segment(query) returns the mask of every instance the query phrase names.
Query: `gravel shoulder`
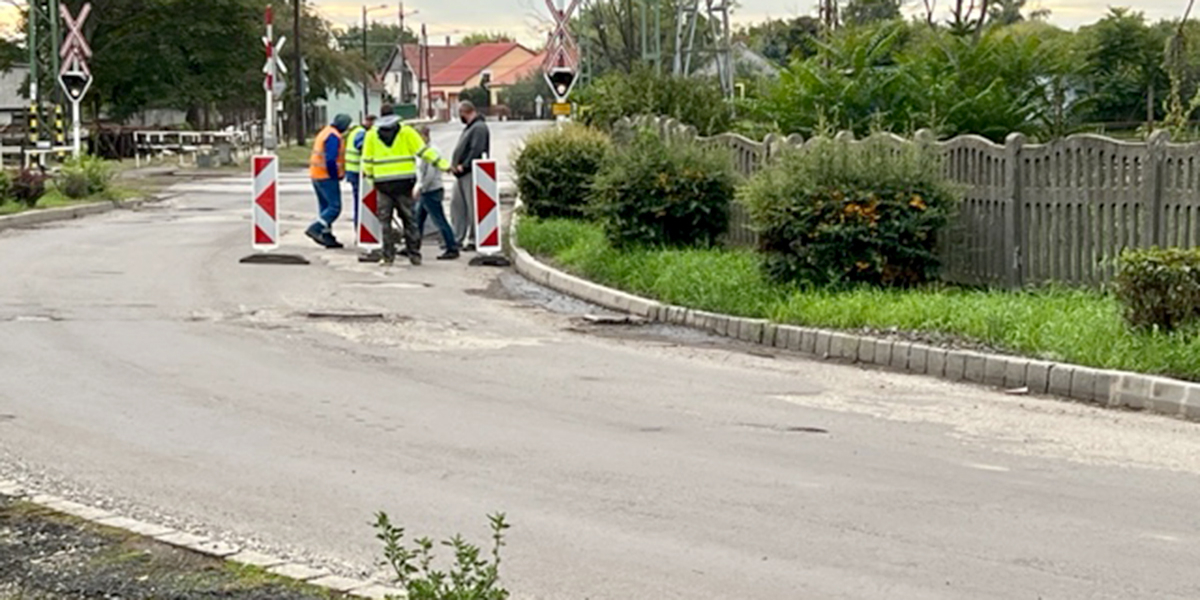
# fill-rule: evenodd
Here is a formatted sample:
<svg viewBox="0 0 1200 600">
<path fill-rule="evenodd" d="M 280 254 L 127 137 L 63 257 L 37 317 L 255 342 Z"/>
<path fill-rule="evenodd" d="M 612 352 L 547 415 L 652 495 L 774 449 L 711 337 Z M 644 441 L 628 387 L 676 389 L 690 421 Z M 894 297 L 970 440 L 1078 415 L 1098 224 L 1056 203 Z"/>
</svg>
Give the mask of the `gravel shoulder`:
<svg viewBox="0 0 1200 600">
<path fill-rule="evenodd" d="M 61 600 L 120 598 L 126 600 L 169 598 L 181 600 L 220 598 L 235 600 L 326 600 L 346 597 L 267 573 L 258 568 L 232 563 L 190 552 L 128 532 L 96 525 L 11 497 L 0 495 L 0 600 L 17 599 Z"/>
</svg>

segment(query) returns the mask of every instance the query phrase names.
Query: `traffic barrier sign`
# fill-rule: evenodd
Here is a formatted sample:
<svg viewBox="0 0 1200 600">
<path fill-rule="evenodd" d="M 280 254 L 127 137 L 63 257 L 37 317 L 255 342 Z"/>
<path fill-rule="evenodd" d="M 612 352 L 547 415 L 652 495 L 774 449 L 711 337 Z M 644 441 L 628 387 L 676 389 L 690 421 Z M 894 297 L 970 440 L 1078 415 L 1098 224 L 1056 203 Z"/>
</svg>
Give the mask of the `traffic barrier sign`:
<svg viewBox="0 0 1200 600">
<path fill-rule="evenodd" d="M 501 207 L 499 201 L 499 191 L 496 161 L 484 158 L 473 162 L 474 199 L 476 226 L 477 256 L 469 263 L 473 266 L 485 265 L 490 266 L 509 266 L 509 262 L 502 254 L 503 250 L 501 240 Z"/>
<path fill-rule="evenodd" d="M 474 197 L 477 229 L 477 249 L 479 253 L 496 253 L 501 250 L 500 239 L 500 213 L 496 163 L 489 159 L 481 159 L 473 162 Z"/>
<path fill-rule="evenodd" d="M 367 250 L 374 250 L 382 248 L 382 225 L 378 216 L 378 193 L 372 179 L 360 171 L 360 194 L 358 214 L 359 214 L 358 224 L 356 228 L 356 247 Z"/>
<path fill-rule="evenodd" d="M 255 250 L 266 251 L 279 248 L 278 189 L 278 160 L 275 155 L 253 156 L 252 240 L 252 246 Z"/>
</svg>

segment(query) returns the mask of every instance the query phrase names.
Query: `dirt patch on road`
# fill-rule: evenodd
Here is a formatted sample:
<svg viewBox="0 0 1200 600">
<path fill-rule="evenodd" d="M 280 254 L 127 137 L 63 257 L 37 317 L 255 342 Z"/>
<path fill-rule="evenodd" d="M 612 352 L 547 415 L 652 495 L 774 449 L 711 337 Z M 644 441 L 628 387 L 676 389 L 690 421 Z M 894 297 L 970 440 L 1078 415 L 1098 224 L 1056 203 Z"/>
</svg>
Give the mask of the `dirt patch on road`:
<svg viewBox="0 0 1200 600">
<path fill-rule="evenodd" d="M 269 574 L 257 568 L 241 566 L 172 547 L 135 534 L 95 525 L 8 497 L 0 495 L 0 599 L 35 598 L 41 600 L 113 599 L 142 600 L 169 598 L 177 600 L 227 599 L 236 600 L 310 600 L 342 598 L 319 589 Z"/>
</svg>

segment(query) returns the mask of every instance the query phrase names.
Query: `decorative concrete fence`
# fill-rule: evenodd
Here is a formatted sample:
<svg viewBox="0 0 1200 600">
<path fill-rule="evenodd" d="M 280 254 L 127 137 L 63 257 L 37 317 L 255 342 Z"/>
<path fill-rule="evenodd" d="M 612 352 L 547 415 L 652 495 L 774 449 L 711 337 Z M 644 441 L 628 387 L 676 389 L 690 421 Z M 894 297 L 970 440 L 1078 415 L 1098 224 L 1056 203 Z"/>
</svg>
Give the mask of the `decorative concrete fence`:
<svg viewBox="0 0 1200 600">
<path fill-rule="evenodd" d="M 1002 146 L 979 136 L 963 136 L 940 142 L 924 130 L 911 139 L 889 136 L 898 144 L 931 143 L 941 151 L 943 172 L 963 191 L 962 201 L 942 244 L 943 277 L 952 283 L 1012 287 L 1051 282 L 1099 288 L 1113 279 L 1118 255 L 1127 247 L 1192 246 L 1200 244 L 1200 144 L 1173 144 L 1164 130 L 1154 133 L 1148 142 L 1125 142 L 1097 135 L 1077 135 L 1045 144 L 1030 144 L 1022 134 L 1012 134 Z M 706 138 L 671 119 L 642 117 L 620 121 L 617 132 L 648 126 L 666 137 L 729 148 L 738 171 L 749 177 L 786 149 L 806 147 L 803 137 L 770 135 L 760 142 L 730 133 Z M 733 202 L 728 244 L 750 246 L 757 242 L 743 207 Z"/>
</svg>

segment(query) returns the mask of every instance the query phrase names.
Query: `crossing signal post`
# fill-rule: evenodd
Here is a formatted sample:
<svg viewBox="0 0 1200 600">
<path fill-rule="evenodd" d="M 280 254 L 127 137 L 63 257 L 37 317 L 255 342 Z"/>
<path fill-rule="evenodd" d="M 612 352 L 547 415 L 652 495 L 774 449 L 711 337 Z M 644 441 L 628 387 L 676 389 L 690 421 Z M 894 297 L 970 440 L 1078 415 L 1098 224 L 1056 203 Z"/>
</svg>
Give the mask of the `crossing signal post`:
<svg viewBox="0 0 1200 600">
<path fill-rule="evenodd" d="M 546 62 L 542 64 L 546 80 L 556 100 L 552 108 L 555 115 L 560 118 L 565 118 L 570 115 L 569 96 L 578 78 L 578 49 L 574 38 L 569 29 L 570 18 L 580 4 L 580 0 L 573 0 L 564 8 L 557 7 L 554 0 L 545 1 L 556 24 L 548 40 Z"/>
<path fill-rule="evenodd" d="M 81 8 L 76 18 L 72 16 L 67 6 L 61 6 L 61 15 L 67 27 L 66 39 L 60 51 L 62 60 L 58 78 L 59 84 L 72 106 L 73 146 L 73 155 L 78 158 L 82 152 L 81 102 L 92 84 L 92 77 L 87 61 L 92 57 L 92 51 L 82 32 L 83 24 L 91 12 L 91 3 L 86 3 Z"/>
</svg>

